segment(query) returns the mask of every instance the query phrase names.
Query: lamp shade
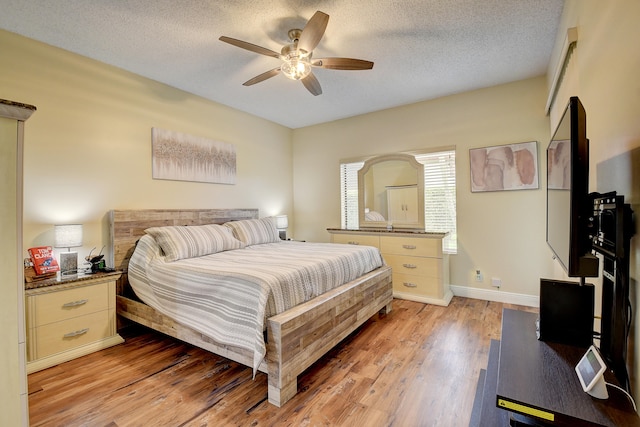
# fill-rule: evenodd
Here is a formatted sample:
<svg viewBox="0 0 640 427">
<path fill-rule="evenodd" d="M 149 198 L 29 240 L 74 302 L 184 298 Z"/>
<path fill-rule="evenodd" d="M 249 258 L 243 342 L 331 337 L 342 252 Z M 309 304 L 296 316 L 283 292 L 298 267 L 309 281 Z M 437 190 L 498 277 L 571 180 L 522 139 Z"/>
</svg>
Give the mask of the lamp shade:
<svg viewBox="0 0 640 427">
<path fill-rule="evenodd" d="M 275 217 L 276 219 L 276 228 L 279 229 L 287 229 L 288 227 L 288 219 L 287 215 L 279 215 Z"/>
<path fill-rule="evenodd" d="M 64 247 L 69 248 L 82 246 L 83 242 L 83 229 L 81 224 L 70 224 L 66 225 L 54 225 L 54 247 Z"/>
</svg>

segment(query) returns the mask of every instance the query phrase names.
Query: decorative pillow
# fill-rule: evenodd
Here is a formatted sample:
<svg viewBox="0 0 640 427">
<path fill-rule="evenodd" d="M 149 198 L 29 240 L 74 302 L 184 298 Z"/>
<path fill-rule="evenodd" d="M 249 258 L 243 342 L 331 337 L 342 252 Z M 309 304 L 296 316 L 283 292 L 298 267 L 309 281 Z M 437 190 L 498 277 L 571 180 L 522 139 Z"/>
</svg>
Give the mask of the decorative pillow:
<svg viewBox="0 0 640 427">
<path fill-rule="evenodd" d="M 368 211 L 370 212 L 365 212 L 365 220 L 368 221 L 386 221 L 385 217 L 380 213 L 376 211 Z"/>
<path fill-rule="evenodd" d="M 264 217 L 266 218 L 257 219 L 233 221 L 225 223 L 224 225 L 232 230 L 235 237 L 248 246 L 253 245 L 267 243 L 281 242 L 278 231 L 276 227 L 276 222 L 274 217 Z"/>
<path fill-rule="evenodd" d="M 182 259 L 202 256 L 228 250 L 243 248 L 245 244 L 234 238 L 231 232 L 228 228 L 221 225 L 213 224 L 198 226 L 177 226 L 155 227 L 146 229 L 145 232 L 153 237 L 162 249 L 165 255 L 166 261 L 174 261 Z"/>
</svg>

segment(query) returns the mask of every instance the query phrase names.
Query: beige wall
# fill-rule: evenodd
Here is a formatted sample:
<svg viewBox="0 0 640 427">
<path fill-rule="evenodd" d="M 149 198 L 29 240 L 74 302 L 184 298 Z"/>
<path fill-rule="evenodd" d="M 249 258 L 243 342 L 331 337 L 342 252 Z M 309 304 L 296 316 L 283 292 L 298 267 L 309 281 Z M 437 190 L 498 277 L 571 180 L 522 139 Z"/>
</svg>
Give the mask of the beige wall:
<svg viewBox="0 0 640 427">
<path fill-rule="evenodd" d="M 340 227 L 339 160 L 355 157 L 455 145 L 457 154 L 458 254 L 451 257 L 451 284 L 492 291 L 491 277 L 502 278 L 501 293 L 538 295 L 539 277 L 548 277 L 552 271 L 551 253 L 546 244 L 545 177 L 540 173 L 540 188 L 535 190 L 482 193 L 470 193 L 468 149 L 473 148 L 538 140 L 538 171 L 546 164 L 544 154 L 549 137 L 549 123 L 544 111 L 546 96 L 546 80 L 541 77 L 378 112 L 325 124 L 294 130 L 294 191 L 296 226 L 293 232 L 295 237 L 309 240 L 328 241 L 327 227 Z M 477 267 L 484 273 L 484 283 L 475 283 L 474 271 Z"/>
<path fill-rule="evenodd" d="M 605 2 L 594 0 L 571 0 L 567 2 L 556 45 L 558 50 L 568 28 L 574 27 L 578 28 L 578 41 L 559 91 L 558 99 L 551 116 L 556 117 L 569 96 L 576 95 L 581 99 L 587 114 L 587 134 L 590 140 L 590 190 L 600 192 L 616 191 L 624 196 L 636 214 L 635 229 L 640 230 L 637 218 L 640 211 L 640 78 L 640 52 L 636 44 L 640 37 L 640 2 L 633 0 L 622 0 Z M 636 377 L 640 369 L 640 338 L 637 333 L 640 328 L 638 284 L 640 277 L 640 238 L 636 235 L 631 241 L 630 266 L 630 289 L 635 307 L 630 353 L 633 357 L 631 369 L 632 382 L 636 400 L 640 399 L 640 380 Z"/>
<path fill-rule="evenodd" d="M 53 224 L 75 222 L 84 224 L 84 247 L 77 250 L 82 258 L 94 247 L 109 245 L 105 216 L 110 209 L 145 208 L 259 208 L 262 216 L 292 212 L 292 195 L 291 130 L 287 128 L 95 61 L 0 30 L 0 50 L 4 59 L 0 64 L 0 97 L 34 105 L 38 108 L 26 127 L 25 146 L 24 247 L 53 244 Z M 229 185 L 157 180 L 151 178 L 151 127 L 157 127 L 234 144 L 237 151 L 237 184 Z"/>
</svg>

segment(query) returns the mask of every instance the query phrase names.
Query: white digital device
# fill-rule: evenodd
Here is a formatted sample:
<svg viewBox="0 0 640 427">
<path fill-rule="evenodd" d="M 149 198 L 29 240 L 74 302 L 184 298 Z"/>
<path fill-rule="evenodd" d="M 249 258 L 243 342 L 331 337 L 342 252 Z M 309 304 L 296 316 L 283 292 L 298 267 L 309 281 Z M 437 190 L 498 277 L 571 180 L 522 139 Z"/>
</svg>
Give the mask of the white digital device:
<svg viewBox="0 0 640 427">
<path fill-rule="evenodd" d="M 603 375 L 606 369 L 606 365 L 596 348 L 592 344 L 578 363 L 575 368 L 577 374 L 583 389 L 587 393 L 592 396 L 599 399 L 608 399 L 608 393 Z"/>
</svg>

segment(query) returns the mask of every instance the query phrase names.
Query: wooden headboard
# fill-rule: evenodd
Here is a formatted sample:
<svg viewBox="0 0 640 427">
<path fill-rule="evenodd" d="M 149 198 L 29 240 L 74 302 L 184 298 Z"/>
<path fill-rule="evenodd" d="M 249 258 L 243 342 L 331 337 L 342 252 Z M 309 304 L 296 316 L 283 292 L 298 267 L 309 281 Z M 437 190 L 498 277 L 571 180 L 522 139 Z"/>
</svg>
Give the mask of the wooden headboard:
<svg viewBox="0 0 640 427">
<path fill-rule="evenodd" d="M 136 242 L 145 234 L 144 230 L 150 227 L 178 225 L 193 225 L 220 224 L 231 221 L 246 219 L 255 219 L 259 217 L 259 209 L 189 209 L 185 210 L 173 209 L 149 209 L 147 210 L 113 210 L 109 212 L 109 221 L 111 246 L 109 266 L 124 271 L 123 278 L 123 285 L 127 283 L 128 262 L 135 248 Z"/>
</svg>

